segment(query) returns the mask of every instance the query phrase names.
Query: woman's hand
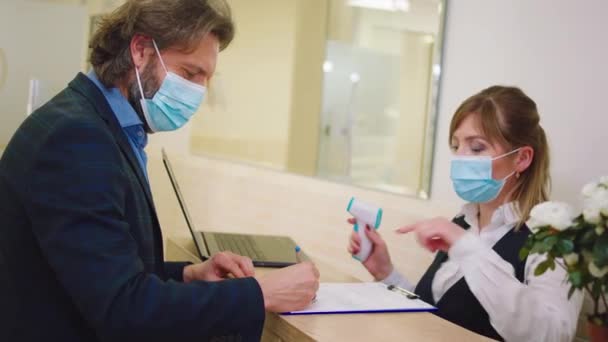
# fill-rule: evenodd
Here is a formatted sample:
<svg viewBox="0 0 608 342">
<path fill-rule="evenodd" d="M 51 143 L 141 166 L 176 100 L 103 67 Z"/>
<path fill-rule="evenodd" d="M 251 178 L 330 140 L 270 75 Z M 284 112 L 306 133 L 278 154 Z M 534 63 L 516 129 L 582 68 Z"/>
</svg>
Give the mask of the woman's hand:
<svg viewBox="0 0 608 342">
<path fill-rule="evenodd" d="M 444 218 L 439 217 L 434 219 L 423 221 L 415 224 L 402 227 L 395 231 L 400 234 L 415 233 L 418 241 L 422 246 L 432 252 L 439 250 L 444 252 L 448 252 L 452 245 L 465 234 L 465 230 L 459 226 Z"/>
<path fill-rule="evenodd" d="M 372 245 L 372 249 L 370 255 L 362 264 L 375 279 L 375 280 L 380 281 L 389 276 L 393 269 L 386 243 L 375 229 L 371 229 L 367 225 L 364 230 Z M 358 234 L 353 231 L 351 235 L 348 251 L 351 255 L 357 254 L 360 250 L 361 240 Z M 348 219 L 348 223 L 355 224 L 356 220 L 353 218 Z"/>
</svg>

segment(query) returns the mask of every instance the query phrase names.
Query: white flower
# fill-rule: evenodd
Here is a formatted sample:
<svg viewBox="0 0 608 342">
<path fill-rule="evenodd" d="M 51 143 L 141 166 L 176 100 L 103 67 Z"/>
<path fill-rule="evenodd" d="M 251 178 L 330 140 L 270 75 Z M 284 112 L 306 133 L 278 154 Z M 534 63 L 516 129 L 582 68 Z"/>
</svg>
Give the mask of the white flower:
<svg viewBox="0 0 608 342">
<path fill-rule="evenodd" d="M 605 216 L 608 216 L 608 189 L 602 187 L 594 189 L 590 196 L 586 197 L 584 202 L 584 206 L 585 210 L 589 211 L 589 214 L 601 213 Z M 594 223 L 599 223 L 599 214 L 596 222 L 592 221 L 587 222 Z M 591 219 L 595 219 L 594 215 L 590 215 Z M 584 218 L 587 220 L 587 217 Z"/>
<path fill-rule="evenodd" d="M 605 229 L 604 227 L 600 226 L 596 226 L 595 231 L 598 236 L 600 236 L 604 233 Z"/>
<path fill-rule="evenodd" d="M 571 206 L 565 203 L 559 202 L 545 202 L 535 206 L 530 213 L 530 219 L 527 224 L 533 231 L 540 227 L 549 226 L 558 230 L 563 230 L 573 225 L 573 221 L 576 216 Z"/>
<path fill-rule="evenodd" d="M 583 215 L 586 222 L 593 224 L 599 224 L 600 222 L 600 208 L 590 207 L 589 208 L 585 208 L 583 211 Z"/>
<path fill-rule="evenodd" d="M 564 255 L 563 258 L 567 265 L 572 266 L 576 265 L 578 263 L 579 259 L 579 255 L 576 253 L 569 253 L 571 254 Z"/>
<path fill-rule="evenodd" d="M 599 187 L 599 183 L 597 182 L 592 182 L 585 185 L 582 190 L 582 193 L 584 197 L 591 197 L 594 193 Z"/>
<path fill-rule="evenodd" d="M 601 269 L 594 264 L 594 262 L 590 262 L 589 265 L 589 271 L 591 274 L 592 275 L 597 278 L 601 278 L 608 274 L 608 266 L 606 266 L 602 268 Z"/>
<path fill-rule="evenodd" d="M 599 179 L 599 183 L 605 185 L 603 186 L 608 186 L 608 176 L 603 176 Z"/>
<path fill-rule="evenodd" d="M 540 228 L 547 225 L 544 222 L 537 220 L 531 217 L 530 217 L 526 223 L 526 224 L 533 234 L 535 234 L 539 231 L 539 227 Z"/>
</svg>

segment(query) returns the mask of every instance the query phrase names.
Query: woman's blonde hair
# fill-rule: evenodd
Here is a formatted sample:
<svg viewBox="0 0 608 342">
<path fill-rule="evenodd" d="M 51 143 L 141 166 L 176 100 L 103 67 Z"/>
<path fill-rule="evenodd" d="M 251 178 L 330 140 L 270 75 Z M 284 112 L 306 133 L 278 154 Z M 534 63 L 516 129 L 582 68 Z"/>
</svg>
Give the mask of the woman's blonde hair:
<svg viewBox="0 0 608 342">
<path fill-rule="evenodd" d="M 455 131 L 468 115 L 477 115 L 479 119 L 479 128 L 492 144 L 497 143 L 507 147 L 511 150 L 526 146 L 531 147 L 534 151 L 533 159 L 529 167 L 516 179 L 517 183 L 512 192 L 512 200 L 518 202 L 518 208 L 521 219 L 517 227 L 521 227 L 529 219 L 530 212 L 535 205 L 548 200 L 550 190 L 549 155 L 549 148 L 545 133 L 539 122 L 540 118 L 535 102 L 520 89 L 515 87 L 492 86 L 472 96 L 463 102 L 456 111 L 452 119 L 450 127 L 450 143 Z"/>
</svg>

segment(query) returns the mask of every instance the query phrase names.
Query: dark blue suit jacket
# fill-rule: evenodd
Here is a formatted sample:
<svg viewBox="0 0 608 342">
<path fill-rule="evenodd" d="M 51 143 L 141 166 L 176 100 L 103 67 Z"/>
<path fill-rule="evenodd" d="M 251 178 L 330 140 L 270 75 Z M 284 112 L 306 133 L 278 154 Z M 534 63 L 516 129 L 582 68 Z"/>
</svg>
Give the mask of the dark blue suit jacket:
<svg viewBox="0 0 608 342">
<path fill-rule="evenodd" d="M 14 135 L 0 160 L 0 341 L 40 340 L 55 341 L 204 341 L 216 336 L 240 336 L 239 340 L 260 340 L 264 319 L 263 297 L 257 281 L 252 278 L 214 282 L 183 283 L 181 277 L 184 263 L 164 263 L 161 232 L 149 186 L 128 141 L 103 95 L 85 75 L 79 74 L 66 89 L 26 119 Z"/>
</svg>

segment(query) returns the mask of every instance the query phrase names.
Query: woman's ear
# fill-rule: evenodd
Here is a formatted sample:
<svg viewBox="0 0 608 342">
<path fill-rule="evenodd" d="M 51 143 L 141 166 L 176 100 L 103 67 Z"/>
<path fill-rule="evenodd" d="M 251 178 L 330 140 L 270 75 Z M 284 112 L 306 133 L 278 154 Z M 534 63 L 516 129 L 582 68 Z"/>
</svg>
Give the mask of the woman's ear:
<svg viewBox="0 0 608 342">
<path fill-rule="evenodd" d="M 527 170 L 531 164 L 533 160 L 534 156 L 534 149 L 529 146 L 524 146 L 518 151 L 516 161 L 515 169 L 516 173 L 520 174 Z"/>
<path fill-rule="evenodd" d="M 130 45 L 130 50 L 132 59 L 134 66 L 140 70 L 143 69 L 148 62 L 151 56 L 154 52 L 154 48 L 152 46 L 152 41 L 149 37 L 139 34 L 135 34 L 131 40 Z"/>
</svg>

